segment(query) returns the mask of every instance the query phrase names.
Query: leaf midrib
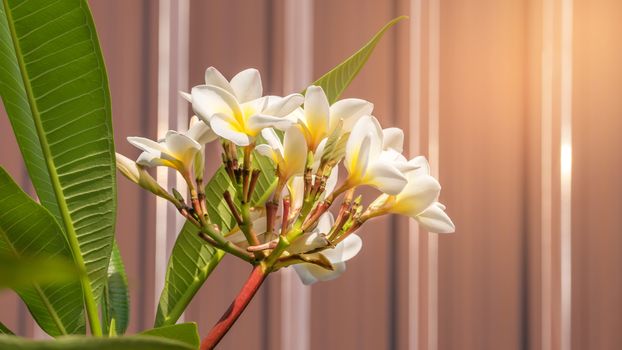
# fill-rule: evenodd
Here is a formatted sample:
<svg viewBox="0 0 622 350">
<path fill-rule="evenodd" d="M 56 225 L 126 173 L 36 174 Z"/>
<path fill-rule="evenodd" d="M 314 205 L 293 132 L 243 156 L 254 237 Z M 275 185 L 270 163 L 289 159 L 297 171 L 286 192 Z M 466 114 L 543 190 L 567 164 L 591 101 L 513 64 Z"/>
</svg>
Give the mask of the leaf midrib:
<svg viewBox="0 0 622 350">
<path fill-rule="evenodd" d="M 59 316 L 49 300 L 45 294 L 42 290 L 39 284 L 33 281 L 32 284 L 35 290 L 49 313 L 53 320 L 59 331 L 63 335 L 69 335 L 65 328 Z M 21 258 L 21 256 L 9 238 L 7 232 L 0 227 L 0 235 L 12 252 L 13 255 L 17 258 Z"/>
<path fill-rule="evenodd" d="M 50 179 L 57 200 L 57 204 L 66 229 L 65 234 L 68 240 L 73 257 L 78 267 L 86 271 L 86 267 L 82 257 L 76 232 L 70 217 L 62 189 L 44 130 L 42 124 L 40 115 L 26 68 L 18 38 L 14 24 L 13 15 L 7 0 L 2 0 L 7 18 L 7 24 L 11 37 L 16 55 L 16 59 L 19 66 L 25 91 L 29 104 L 35 127 Z M 81 278 L 81 282 L 87 309 L 94 307 L 96 311 L 95 300 L 92 289 L 87 276 Z"/>
</svg>

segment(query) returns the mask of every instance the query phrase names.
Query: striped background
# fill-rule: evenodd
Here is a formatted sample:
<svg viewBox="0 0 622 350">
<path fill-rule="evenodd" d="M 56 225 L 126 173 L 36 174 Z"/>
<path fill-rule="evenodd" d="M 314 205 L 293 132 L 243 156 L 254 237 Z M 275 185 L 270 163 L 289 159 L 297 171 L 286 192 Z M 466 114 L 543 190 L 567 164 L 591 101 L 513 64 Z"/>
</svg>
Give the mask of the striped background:
<svg viewBox="0 0 622 350">
<path fill-rule="evenodd" d="M 403 218 L 385 218 L 367 225 L 363 233 L 364 249 L 340 279 L 306 288 L 287 272 L 272 276 L 222 345 L 222 349 L 617 349 L 622 348 L 622 190 L 622 97 L 622 41 L 622 2 L 615 0 L 211 0 L 91 0 L 110 77 L 118 152 L 134 156 L 138 153 L 123 140 L 130 135 L 156 136 L 187 121 L 187 107 L 175 91 L 201 83 L 205 67 L 213 65 L 229 76 L 249 66 L 261 69 L 266 92 L 278 94 L 298 90 L 353 52 L 389 19 L 406 13 L 411 19 L 390 31 L 346 95 L 372 100 L 381 123 L 408 129 L 409 154 L 427 154 L 444 187 L 441 198 L 458 228 L 456 235 L 431 236 Z M 151 326 L 164 267 L 179 224 L 174 213 L 123 179 L 119 181 L 119 220 L 116 232 L 128 271 L 132 296 L 132 332 Z M 185 320 L 197 321 L 205 335 L 245 280 L 249 267 L 233 259 L 225 259 L 185 314 Z M 6 117 L 0 117 L 0 163 L 32 194 L 32 190 Z M 15 296 L 4 290 L 0 296 L 0 319 L 23 336 L 43 337 Z M 172 173 L 160 172 L 158 180 L 171 186 L 177 181 Z M 207 159 L 211 170 L 217 166 L 216 156 Z"/>
</svg>

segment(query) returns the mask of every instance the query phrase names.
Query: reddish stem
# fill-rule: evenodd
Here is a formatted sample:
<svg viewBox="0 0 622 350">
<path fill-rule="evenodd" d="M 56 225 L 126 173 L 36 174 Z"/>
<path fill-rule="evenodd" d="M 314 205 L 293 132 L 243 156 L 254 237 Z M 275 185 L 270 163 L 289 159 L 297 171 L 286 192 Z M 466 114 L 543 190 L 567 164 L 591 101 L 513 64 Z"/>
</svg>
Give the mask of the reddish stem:
<svg viewBox="0 0 622 350">
<path fill-rule="evenodd" d="M 246 282 L 228 309 L 210 331 L 207 337 L 203 339 L 200 349 L 203 350 L 209 350 L 214 349 L 221 340 L 230 329 L 245 309 L 264 281 L 267 275 L 261 268 L 260 266 L 255 266 Z"/>
</svg>

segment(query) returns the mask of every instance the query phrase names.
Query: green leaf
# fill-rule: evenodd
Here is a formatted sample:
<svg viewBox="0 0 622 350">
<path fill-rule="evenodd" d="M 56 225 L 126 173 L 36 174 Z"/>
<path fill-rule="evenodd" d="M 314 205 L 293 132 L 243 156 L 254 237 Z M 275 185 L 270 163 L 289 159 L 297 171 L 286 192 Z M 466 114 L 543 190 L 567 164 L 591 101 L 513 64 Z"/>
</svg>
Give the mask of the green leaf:
<svg viewBox="0 0 622 350">
<path fill-rule="evenodd" d="M 330 104 L 335 103 L 341 94 L 358 74 L 371 55 L 376 46 L 386 31 L 398 22 L 408 17 L 402 16 L 390 21 L 374 35 L 368 43 L 347 59 L 338 65 L 313 83 L 312 85 L 322 86 Z"/>
<path fill-rule="evenodd" d="M 198 332 L 197 324 L 192 322 L 190 323 L 176 324 L 153 329 L 145 331 L 140 333 L 142 335 L 147 335 L 161 337 L 182 342 L 188 344 L 194 348 L 198 348 L 200 344 L 200 338 Z"/>
<path fill-rule="evenodd" d="M 88 273 L 88 280 L 83 280 L 83 289 L 90 316 L 96 309 L 95 301 L 99 298 L 107 276 L 107 269 L 113 243 L 116 201 L 115 162 L 109 91 L 105 68 L 92 18 L 86 0 L 70 0 L 45 2 L 33 0 L 0 0 L 0 93 L 25 162 L 39 199 L 58 221 L 66 235 L 76 263 Z M 91 323 L 99 322 L 91 317 Z"/>
<path fill-rule="evenodd" d="M 101 306 L 107 308 L 103 314 L 107 317 L 104 318 L 104 326 L 114 327 L 115 334 L 121 335 L 126 332 L 129 322 L 129 297 L 127 277 L 120 252 L 116 242 L 112 252 L 110 263 L 108 269 L 108 277 L 107 284 L 104 290 L 104 302 Z M 107 333 L 106 328 L 103 333 Z"/>
<path fill-rule="evenodd" d="M 0 349 L 25 350 L 82 350 L 86 349 L 93 350 L 194 350 L 198 348 L 180 341 L 160 337 L 139 335 L 122 337 L 105 338 L 97 337 L 71 336 L 62 337 L 52 341 L 38 341 L 7 335 L 0 335 Z"/>
<path fill-rule="evenodd" d="M 80 272 L 73 262 L 72 258 L 55 256 L 57 257 L 39 255 L 37 256 L 25 256 L 21 257 L 0 255 L 0 288 L 8 288 L 15 289 L 29 286 L 34 282 L 43 285 L 51 283 L 68 282 L 79 282 Z"/>
<path fill-rule="evenodd" d="M 45 261 L 47 257 L 71 260 L 72 254 L 62 231 L 57 223 L 47 210 L 35 202 L 21 190 L 4 169 L 0 166 L 0 225 L 0 256 L 9 259 L 25 259 L 32 257 L 39 262 L 39 269 L 45 269 L 49 268 Z M 53 336 L 76 333 L 81 334 L 85 333 L 85 325 L 81 285 L 77 282 L 69 283 L 65 282 L 40 284 L 35 282 L 15 289 L 39 325 L 44 331 Z"/>
<path fill-rule="evenodd" d="M 1 322 L 0 323 L 0 335 L 4 334 L 7 335 L 14 335 L 14 333 L 9 329 Z"/>
<path fill-rule="evenodd" d="M 214 248 L 198 237 L 198 228 L 187 222 L 183 227 L 174 245 L 168 265 L 165 283 L 159 302 L 155 323 L 155 327 L 174 324 L 179 318 L 205 281 L 224 256 L 224 252 Z M 206 199 L 208 212 L 211 220 L 219 226 L 224 234 L 228 233 L 235 225 L 235 221 L 222 195 L 227 190 L 233 194 L 237 191 L 231 183 L 225 169 L 221 166 L 206 186 Z M 261 170 L 253 198 L 253 205 L 262 205 L 266 199 L 265 193 L 270 193 L 274 186 L 275 180 L 274 169 L 268 158 L 259 156 L 255 152 L 254 161 L 254 167 Z"/>
</svg>

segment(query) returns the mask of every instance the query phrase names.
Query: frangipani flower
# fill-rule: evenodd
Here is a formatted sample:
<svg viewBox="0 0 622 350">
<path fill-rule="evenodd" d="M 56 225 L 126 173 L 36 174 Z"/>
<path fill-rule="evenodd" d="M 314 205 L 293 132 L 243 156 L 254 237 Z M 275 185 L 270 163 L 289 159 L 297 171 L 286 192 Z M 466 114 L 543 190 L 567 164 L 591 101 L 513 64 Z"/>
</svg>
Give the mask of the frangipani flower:
<svg viewBox="0 0 622 350">
<path fill-rule="evenodd" d="M 345 262 L 351 259 L 358 254 L 362 247 L 362 240 L 357 234 L 350 234 L 333 248 L 328 248 L 317 253 L 305 254 L 309 256 L 318 255 L 322 255 L 332 264 L 334 269 L 332 271 L 310 263 L 303 263 L 294 265 L 293 267 L 304 284 L 309 285 L 321 281 L 326 281 L 334 279 L 340 276 L 346 270 L 346 266 Z M 334 218 L 330 212 L 324 214 L 319 218 L 317 227 L 311 232 L 301 237 L 291 244 L 287 251 L 291 254 L 297 254 L 302 253 L 326 246 L 326 241 L 325 234 L 329 232 L 334 223 Z"/>
<path fill-rule="evenodd" d="M 246 146 L 252 143 L 257 135 L 263 128 L 272 127 L 283 130 L 291 125 L 291 121 L 283 117 L 289 114 L 302 103 L 303 97 L 299 94 L 292 94 L 285 97 L 273 96 L 262 96 L 263 90 L 259 72 L 255 69 L 247 69 L 239 73 L 229 81 L 214 67 L 206 69 L 205 78 L 206 84 L 193 87 L 190 95 L 182 93 L 182 96 L 190 101 L 197 116 L 210 125 L 216 134 L 231 141 L 239 146 Z"/>
<path fill-rule="evenodd" d="M 391 131 L 387 132 L 387 140 L 376 118 L 372 116 L 362 116 L 353 128 L 346 145 L 345 166 L 348 171 L 349 175 L 346 181 L 349 186 L 370 185 L 385 193 L 393 195 L 397 194 L 406 186 L 407 181 L 400 168 L 406 168 L 407 164 L 395 155 L 397 151 L 388 146 L 396 144 L 395 133 Z M 387 148 L 387 151 L 383 151 L 383 147 Z"/>
<path fill-rule="evenodd" d="M 197 153 L 201 150 L 202 146 L 200 143 L 184 133 L 180 133 L 170 129 L 166 134 L 164 139 L 158 142 L 142 137 L 128 137 L 127 140 L 133 145 L 143 151 L 136 162 L 141 165 L 149 167 L 158 166 L 165 166 L 173 168 L 180 172 L 184 176 L 189 176 L 194 159 Z"/>
<path fill-rule="evenodd" d="M 417 169 L 407 173 L 408 183 L 398 195 L 394 196 L 382 195 L 370 205 L 370 208 L 376 208 L 381 212 L 387 212 L 409 216 L 418 221 L 423 228 L 430 232 L 437 233 L 451 233 L 455 231 L 455 227 L 448 215 L 444 212 L 445 206 L 438 202 L 441 187 L 438 181 L 434 177 L 430 176 L 428 164 L 424 157 L 417 157 L 410 162 L 417 165 Z"/>
<path fill-rule="evenodd" d="M 303 174 L 306 165 L 307 145 L 301 131 L 296 127 L 291 126 L 285 132 L 282 144 L 275 131 L 271 128 L 267 128 L 262 130 L 261 134 L 268 144 L 262 144 L 255 147 L 259 153 L 272 159 L 277 168 L 278 176 L 284 183 L 293 176 Z"/>
<path fill-rule="evenodd" d="M 147 171 L 143 166 L 137 164 L 133 161 L 119 153 L 116 153 L 116 167 L 124 176 L 141 187 L 149 191 L 178 205 L 178 201 L 157 183 L 157 182 Z"/>
<path fill-rule="evenodd" d="M 205 144 L 216 139 L 217 135 L 213 132 L 209 126 L 204 123 L 199 121 L 197 117 L 193 116 L 190 121 L 190 126 L 188 131 L 181 133 L 177 131 L 170 130 L 166 133 L 165 138 L 157 142 L 143 137 L 128 137 L 127 140 L 133 145 L 143 151 L 136 162 L 141 165 L 149 167 L 158 166 L 167 166 L 175 169 L 185 176 L 190 175 L 190 171 L 194 161 L 199 158 L 203 161 L 202 152 Z M 203 163 L 197 165 L 202 171 Z"/>
<path fill-rule="evenodd" d="M 318 86 L 309 86 L 306 91 L 304 101 L 304 109 L 299 108 L 288 117 L 294 122 L 298 122 L 303 131 L 310 149 L 315 152 L 322 140 L 329 136 L 338 127 L 340 119 L 344 121 L 341 130 L 342 134 L 350 131 L 355 123 L 361 116 L 371 114 L 373 108 L 373 104 L 365 100 L 353 98 L 344 99 L 336 102 L 332 105 L 330 105 L 323 89 Z"/>
</svg>

